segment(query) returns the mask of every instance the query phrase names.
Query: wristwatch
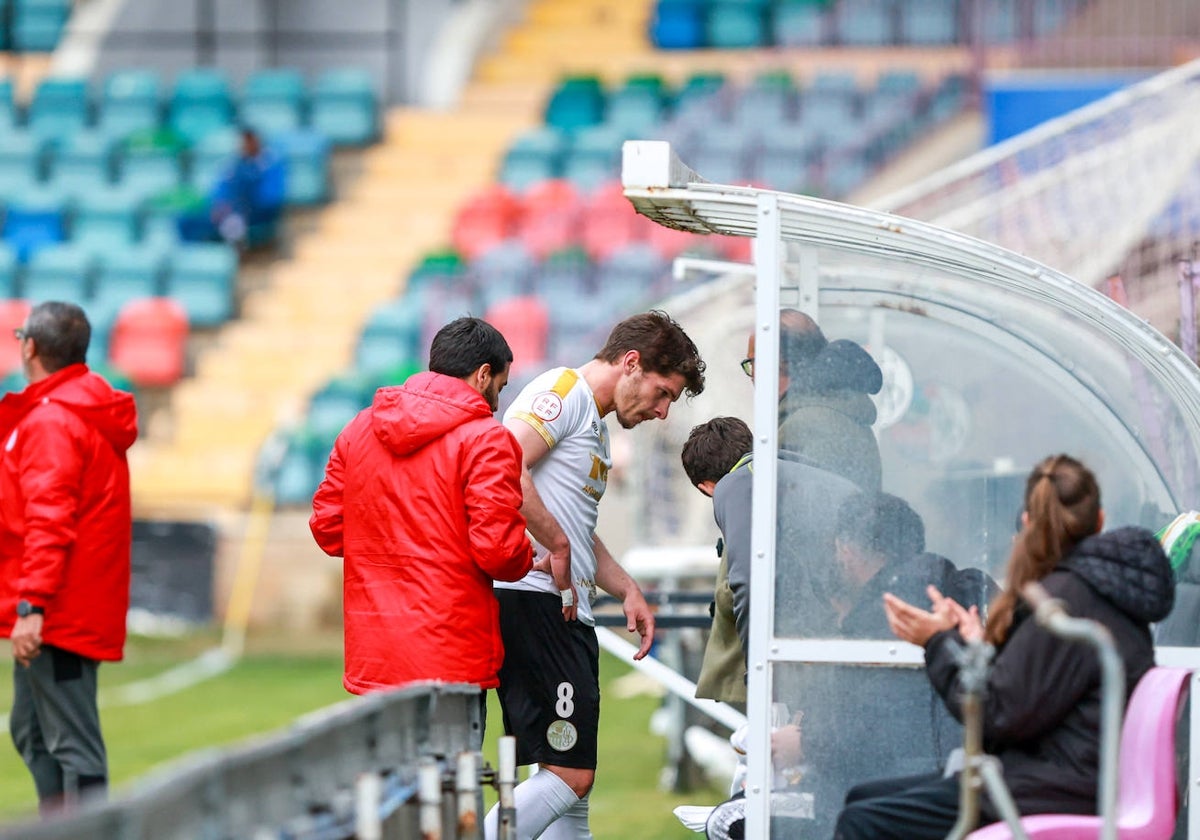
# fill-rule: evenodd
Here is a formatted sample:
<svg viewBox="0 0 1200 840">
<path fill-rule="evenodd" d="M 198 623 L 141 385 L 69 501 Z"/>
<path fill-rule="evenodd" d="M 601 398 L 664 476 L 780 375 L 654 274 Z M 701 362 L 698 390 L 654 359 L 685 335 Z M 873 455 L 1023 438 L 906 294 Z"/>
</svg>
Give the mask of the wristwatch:
<svg viewBox="0 0 1200 840">
<path fill-rule="evenodd" d="M 27 599 L 20 599 L 17 603 L 16 609 L 18 617 L 26 617 L 32 614 L 44 615 L 45 611 L 44 607 L 32 605 Z"/>
</svg>

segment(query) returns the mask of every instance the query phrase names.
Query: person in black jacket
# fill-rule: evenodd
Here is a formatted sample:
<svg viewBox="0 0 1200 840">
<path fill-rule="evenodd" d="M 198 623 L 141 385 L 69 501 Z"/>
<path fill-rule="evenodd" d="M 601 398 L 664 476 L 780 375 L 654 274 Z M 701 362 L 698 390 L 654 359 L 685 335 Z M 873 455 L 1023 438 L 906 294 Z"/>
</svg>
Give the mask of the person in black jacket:
<svg viewBox="0 0 1200 840">
<path fill-rule="evenodd" d="M 1027 478 L 1022 530 L 1010 558 L 1005 588 L 992 604 L 985 633 L 975 610 L 966 610 L 931 587 L 932 610 L 926 611 L 891 596 L 884 596 L 890 627 L 898 638 L 925 646 L 926 674 L 952 714 L 961 719 L 957 665 L 951 642 L 982 638 L 997 648 L 983 699 L 984 747 L 1000 759 L 1005 780 L 1022 815 L 1042 813 L 1096 813 L 1102 682 L 1098 657 L 1090 647 L 1060 639 L 1037 624 L 1018 594 L 1027 583 L 1040 580 L 1051 596 L 1062 600 L 1069 615 L 1101 622 L 1112 634 L 1126 671 L 1126 698 L 1155 661 L 1149 624 L 1166 616 L 1173 605 L 1174 585 L 1169 562 L 1152 532 L 1131 526 L 1100 535 L 1104 520 L 1096 478 L 1084 465 L 1067 455 L 1056 455 L 1041 462 Z M 868 838 L 933 839 L 945 837 L 957 819 L 959 780 L 956 775 L 889 780 L 864 784 L 850 791 L 835 830 L 835 840 Z M 1000 819 L 986 794 L 980 802 L 984 822 Z"/>
</svg>

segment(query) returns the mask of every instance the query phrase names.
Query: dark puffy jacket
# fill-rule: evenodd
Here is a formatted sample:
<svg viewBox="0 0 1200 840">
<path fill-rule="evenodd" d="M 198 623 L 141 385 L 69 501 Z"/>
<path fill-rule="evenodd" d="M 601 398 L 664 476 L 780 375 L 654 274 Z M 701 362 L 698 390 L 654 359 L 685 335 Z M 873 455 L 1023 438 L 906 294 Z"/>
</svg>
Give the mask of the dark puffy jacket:
<svg viewBox="0 0 1200 840">
<path fill-rule="evenodd" d="M 0 400 L 0 633 L 10 636 L 19 597 L 45 608 L 43 642 L 98 661 L 122 659 L 130 590 L 131 510 L 129 475 L 126 453 L 137 437 L 137 413 L 132 395 L 112 388 L 104 379 L 77 363 Z"/>
<path fill-rule="evenodd" d="M 1101 672 L 1097 653 L 1088 645 L 1062 640 L 1037 624 L 1027 609 L 1016 613 L 1013 626 L 994 660 L 984 699 L 984 746 L 1001 760 L 1006 780 L 1021 813 L 1095 813 L 1098 777 L 1101 703 Z M 1099 621 L 1112 633 L 1126 670 L 1126 699 L 1155 660 L 1149 625 L 1167 615 L 1173 604 L 1174 584 L 1167 559 L 1153 533 L 1139 528 L 1123 528 L 1083 540 L 1042 582 L 1051 596 L 1062 600 L 1071 616 Z M 926 671 L 950 711 L 961 720 L 957 666 L 950 641 L 959 639 L 955 631 L 936 634 L 926 646 Z M 983 814 L 992 821 L 999 817 L 986 800 Z"/>
<path fill-rule="evenodd" d="M 349 692 L 361 694 L 416 681 L 437 680 L 495 687 L 503 652 L 493 580 L 518 580 L 532 568 L 532 550 L 519 509 L 522 505 L 520 448 L 510 432 L 495 419 L 484 398 L 461 380 L 434 373 L 420 373 L 401 386 L 379 389 L 371 408 L 362 410 L 339 435 L 314 500 L 310 528 L 318 545 L 330 555 L 344 557 L 345 665 L 344 684 Z"/>
</svg>

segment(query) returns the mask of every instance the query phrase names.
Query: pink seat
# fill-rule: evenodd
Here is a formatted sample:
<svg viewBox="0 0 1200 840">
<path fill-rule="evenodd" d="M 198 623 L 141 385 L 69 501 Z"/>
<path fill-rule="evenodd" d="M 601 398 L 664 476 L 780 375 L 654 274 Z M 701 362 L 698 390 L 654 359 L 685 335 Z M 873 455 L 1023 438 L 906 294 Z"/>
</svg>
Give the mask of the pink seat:
<svg viewBox="0 0 1200 840">
<path fill-rule="evenodd" d="M 1175 724 L 1191 671 L 1184 668 L 1155 667 L 1148 671 L 1139 682 L 1128 705 L 1121 735 L 1117 811 L 1118 835 L 1121 840 L 1169 840 L 1174 833 L 1178 806 L 1176 782 Z M 1097 816 L 1045 814 L 1023 817 L 1021 824 L 1031 840 L 1094 840 L 1101 835 L 1101 819 Z M 1005 823 L 996 823 L 971 833 L 967 840 L 1008 840 L 1012 835 Z"/>
</svg>

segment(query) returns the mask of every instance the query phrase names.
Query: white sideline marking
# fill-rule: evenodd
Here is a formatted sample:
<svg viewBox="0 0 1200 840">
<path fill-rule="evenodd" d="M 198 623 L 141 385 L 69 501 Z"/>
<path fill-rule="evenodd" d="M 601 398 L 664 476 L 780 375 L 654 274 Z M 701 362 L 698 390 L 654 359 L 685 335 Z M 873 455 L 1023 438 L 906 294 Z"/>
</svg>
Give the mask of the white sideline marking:
<svg viewBox="0 0 1200 840">
<path fill-rule="evenodd" d="M 136 705 L 149 702 L 189 688 L 199 683 L 228 671 L 239 659 L 224 647 L 217 647 L 205 651 L 195 658 L 148 678 L 101 691 L 98 701 L 100 707 Z M 8 724 L 8 714 L 0 715 L 0 729 L 6 729 Z"/>
</svg>

